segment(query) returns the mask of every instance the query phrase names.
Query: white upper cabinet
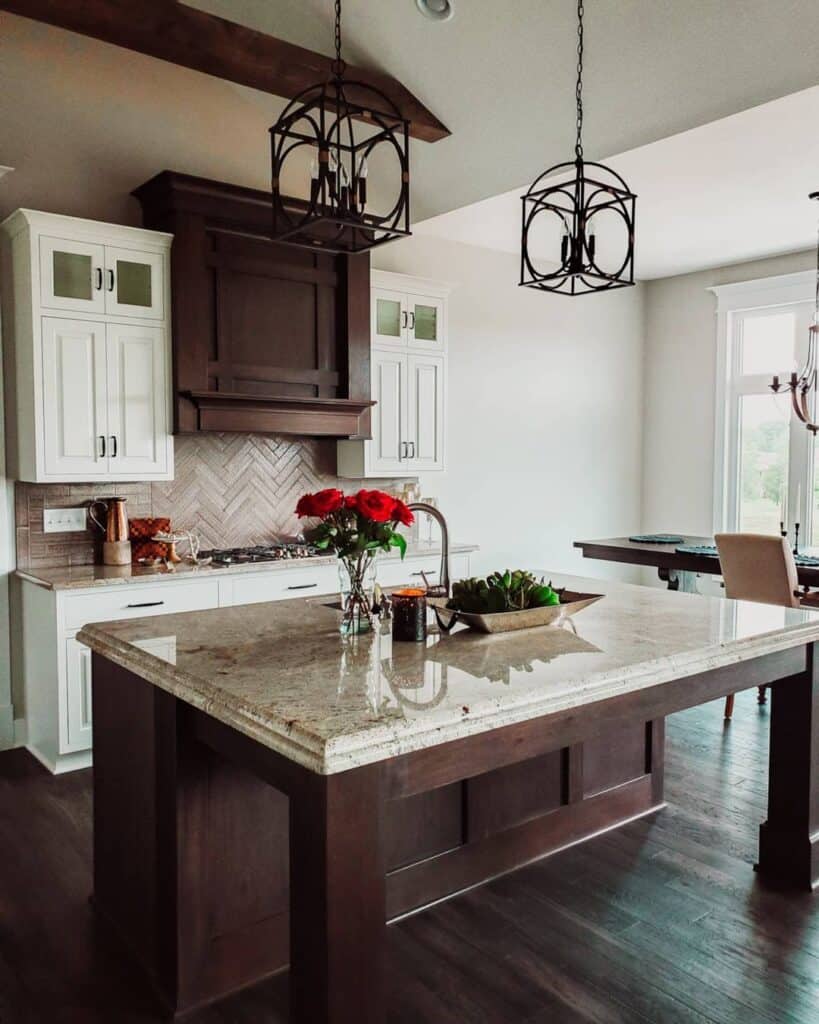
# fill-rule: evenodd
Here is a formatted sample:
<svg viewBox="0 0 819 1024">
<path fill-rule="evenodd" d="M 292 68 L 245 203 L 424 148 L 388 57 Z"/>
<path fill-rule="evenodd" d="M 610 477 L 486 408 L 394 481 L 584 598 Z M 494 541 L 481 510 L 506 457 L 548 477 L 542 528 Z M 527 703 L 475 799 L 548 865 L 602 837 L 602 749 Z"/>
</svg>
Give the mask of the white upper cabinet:
<svg viewBox="0 0 819 1024">
<path fill-rule="evenodd" d="M 443 348 L 446 310 L 444 297 L 431 295 L 409 295 L 407 299 L 408 343 L 413 348 L 442 352 Z"/>
<path fill-rule="evenodd" d="M 155 320 L 163 318 L 163 277 L 166 258 L 162 253 L 148 253 L 118 248 L 106 247 L 106 266 L 104 280 L 106 313 L 111 316 L 120 316 L 132 319 L 143 318 Z"/>
<path fill-rule="evenodd" d="M 393 346 L 402 347 L 406 345 L 408 317 L 406 294 L 388 288 L 372 287 L 371 292 L 371 342 L 375 345 Z"/>
<path fill-rule="evenodd" d="M 405 355 L 395 352 L 373 352 L 371 364 L 371 397 L 377 403 L 371 411 L 373 441 L 369 442 L 372 473 L 387 475 L 398 474 L 403 472 L 402 458 L 406 454 L 405 449 L 407 406 L 406 402 L 407 388 L 407 361 Z"/>
<path fill-rule="evenodd" d="M 40 302 L 45 309 L 79 312 L 84 315 L 105 313 L 104 281 L 105 277 L 105 245 L 48 237 L 39 237 L 40 268 Z"/>
<path fill-rule="evenodd" d="M 371 397 L 376 403 L 371 412 L 372 440 L 338 441 L 338 473 L 348 477 L 400 477 L 445 469 L 446 370 L 447 366 L 447 299 L 449 288 L 438 283 L 375 270 L 372 274 L 371 304 Z"/>
<path fill-rule="evenodd" d="M 444 380 L 445 366 L 444 359 L 439 356 L 423 356 L 410 354 L 407 358 L 407 392 L 408 396 L 406 434 L 410 447 L 409 455 L 417 472 L 443 470 L 443 424 L 445 384 Z"/>
<path fill-rule="evenodd" d="M 107 324 L 106 347 L 109 469 L 113 472 L 141 478 L 167 472 L 167 447 L 162 441 L 168 433 L 165 368 L 165 347 L 162 329 L 152 325 Z"/>
<path fill-rule="evenodd" d="M 7 381 L 10 416 L 11 469 L 18 479 L 36 482 L 163 480 L 173 479 L 173 439 L 171 435 L 170 308 L 169 263 L 171 236 L 157 232 L 19 209 L 2 224 L 5 279 L 12 281 L 14 302 L 4 293 L 5 341 L 12 353 L 13 377 Z"/>
<path fill-rule="evenodd" d="M 446 336 L 446 303 L 447 289 L 433 283 L 410 278 L 402 279 L 401 275 L 376 272 L 372 273 L 371 308 L 371 340 L 374 347 L 395 347 L 403 349 L 409 348 L 443 352 Z M 382 285 L 380 281 L 389 282 Z"/>
<path fill-rule="evenodd" d="M 56 479 L 61 476 L 92 479 L 106 470 L 106 441 L 108 426 L 105 386 L 106 364 L 105 323 L 65 319 L 42 318 L 42 354 L 44 454 L 45 471 Z"/>
</svg>

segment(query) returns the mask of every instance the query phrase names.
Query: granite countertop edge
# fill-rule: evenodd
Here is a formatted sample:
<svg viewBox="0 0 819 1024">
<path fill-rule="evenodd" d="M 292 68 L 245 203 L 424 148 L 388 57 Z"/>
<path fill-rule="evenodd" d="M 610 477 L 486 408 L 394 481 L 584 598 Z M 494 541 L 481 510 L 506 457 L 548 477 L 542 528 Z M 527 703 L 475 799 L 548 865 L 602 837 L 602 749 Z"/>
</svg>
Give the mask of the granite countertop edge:
<svg viewBox="0 0 819 1024">
<path fill-rule="evenodd" d="M 93 589 L 103 587 L 154 583 L 158 581 L 189 580 L 199 578 L 217 578 L 237 574 L 290 571 L 308 568 L 331 566 L 337 562 L 335 556 L 327 555 L 308 558 L 219 567 L 211 565 L 197 567 L 183 562 L 174 572 L 163 568 L 156 569 L 136 567 L 137 575 L 101 575 L 97 577 L 94 573 L 114 569 L 100 565 L 62 566 L 35 568 L 18 568 L 13 572 L 17 578 L 51 591 L 67 591 Z M 440 557 L 441 551 L 440 545 L 415 545 L 409 544 L 406 558 L 429 556 Z M 452 543 L 450 547 L 450 554 L 463 554 L 480 550 L 478 545 L 467 543 Z M 400 558 L 397 554 L 379 556 L 385 560 L 396 561 Z"/>
<path fill-rule="evenodd" d="M 108 659 L 269 748 L 318 774 L 329 775 L 498 729 L 619 696 L 627 687 L 632 692 L 792 648 L 819 640 L 819 614 L 813 620 L 787 629 L 725 644 L 719 644 L 684 655 L 663 656 L 607 673 L 597 681 L 569 689 L 547 698 L 533 696 L 502 708 L 489 703 L 473 714 L 467 707 L 442 719 L 434 717 L 423 723 L 416 719 L 394 721 L 347 736 L 324 740 L 281 720 L 265 719 L 250 710 L 239 697 L 225 702 L 224 692 L 216 685 L 189 675 L 178 667 L 107 633 L 103 625 L 86 625 L 76 638 Z"/>
</svg>

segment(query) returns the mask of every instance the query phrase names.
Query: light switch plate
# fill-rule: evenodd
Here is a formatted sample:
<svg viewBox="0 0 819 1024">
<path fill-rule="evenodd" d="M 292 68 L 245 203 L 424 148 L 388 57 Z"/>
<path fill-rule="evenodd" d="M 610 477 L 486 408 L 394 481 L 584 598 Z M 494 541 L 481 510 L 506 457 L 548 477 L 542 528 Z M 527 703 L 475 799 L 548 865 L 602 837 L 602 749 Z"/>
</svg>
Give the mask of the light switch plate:
<svg viewBox="0 0 819 1024">
<path fill-rule="evenodd" d="M 86 529 L 87 519 L 87 510 L 85 507 L 71 508 L 43 509 L 43 527 L 44 533 L 63 532 L 81 532 Z"/>
</svg>

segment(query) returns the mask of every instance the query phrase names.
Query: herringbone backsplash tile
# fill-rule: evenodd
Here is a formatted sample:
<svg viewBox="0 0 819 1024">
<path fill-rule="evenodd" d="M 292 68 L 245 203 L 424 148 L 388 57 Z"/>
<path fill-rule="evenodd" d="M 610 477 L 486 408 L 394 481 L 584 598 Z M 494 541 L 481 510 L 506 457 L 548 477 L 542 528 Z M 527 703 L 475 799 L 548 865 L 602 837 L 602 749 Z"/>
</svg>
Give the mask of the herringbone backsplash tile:
<svg viewBox="0 0 819 1024">
<path fill-rule="evenodd" d="M 192 529 L 199 533 L 203 548 L 240 546 L 268 542 L 280 534 L 297 534 L 301 527 L 293 511 L 302 493 L 336 485 L 347 491 L 357 489 L 363 481 L 337 479 L 335 444 L 333 440 L 290 438 L 276 435 L 202 434 L 175 438 L 175 479 L 171 482 L 117 485 L 41 485 L 16 483 L 16 518 L 19 566 L 35 566 L 93 562 L 95 537 L 90 528 L 83 534 L 42 534 L 42 508 L 86 504 L 95 497 L 120 493 L 128 495 L 128 516 L 170 516 L 174 529 Z M 366 481 L 366 486 L 397 490 L 404 482 L 394 480 Z"/>
</svg>

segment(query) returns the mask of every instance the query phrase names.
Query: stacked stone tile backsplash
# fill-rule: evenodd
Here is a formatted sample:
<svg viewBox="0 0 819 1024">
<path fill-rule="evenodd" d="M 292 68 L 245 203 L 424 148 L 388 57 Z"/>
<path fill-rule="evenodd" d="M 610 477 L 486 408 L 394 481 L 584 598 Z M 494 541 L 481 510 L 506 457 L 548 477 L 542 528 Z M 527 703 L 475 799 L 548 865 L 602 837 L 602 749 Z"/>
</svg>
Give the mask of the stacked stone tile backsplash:
<svg viewBox="0 0 819 1024">
<path fill-rule="evenodd" d="M 89 526 L 83 533 L 43 533 L 43 509 L 86 505 L 95 499 L 112 495 L 127 496 L 128 517 L 170 516 L 175 529 L 194 529 L 200 536 L 203 548 L 249 545 L 270 541 L 277 534 L 298 534 L 300 527 L 293 510 L 300 494 L 335 485 L 347 490 L 365 486 L 395 490 L 403 486 L 404 480 L 366 481 L 337 479 L 334 440 L 300 439 L 269 435 L 221 434 L 177 436 L 175 446 L 175 478 L 172 482 L 112 484 L 16 484 L 15 511 L 18 566 L 32 568 L 71 564 L 88 564 L 98 559 L 99 531 Z"/>
</svg>

